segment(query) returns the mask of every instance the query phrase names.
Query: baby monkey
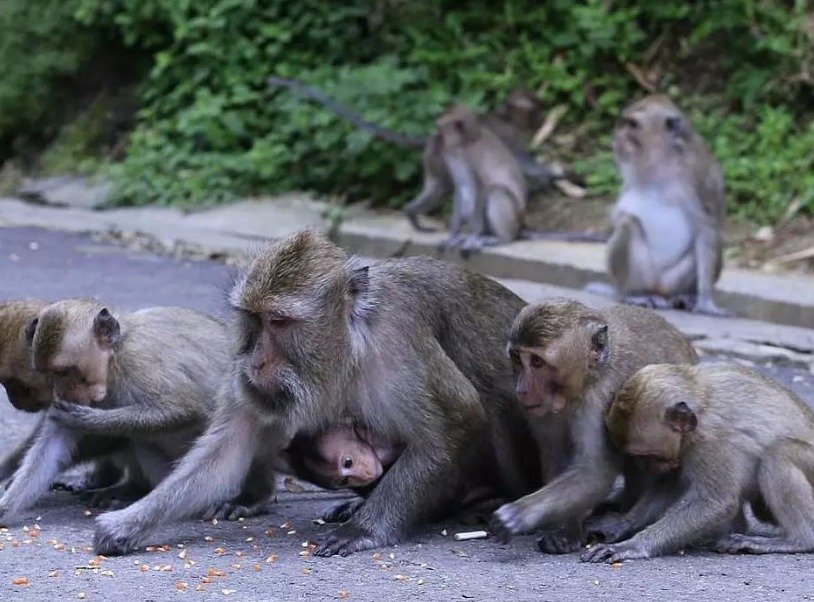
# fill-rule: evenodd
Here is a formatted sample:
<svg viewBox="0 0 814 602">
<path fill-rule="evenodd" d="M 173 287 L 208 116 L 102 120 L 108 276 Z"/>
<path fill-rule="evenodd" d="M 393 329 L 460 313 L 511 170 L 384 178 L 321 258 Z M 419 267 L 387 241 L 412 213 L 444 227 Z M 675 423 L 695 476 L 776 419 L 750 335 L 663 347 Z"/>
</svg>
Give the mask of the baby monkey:
<svg viewBox="0 0 814 602">
<path fill-rule="evenodd" d="M 611 441 L 627 454 L 643 460 L 664 477 L 659 486 L 646 492 L 623 519 L 625 528 L 618 531 L 621 537 L 640 531 L 625 541 L 595 545 L 581 557 L 584 562 L 613 562 L 664 555 L 691 544 L 712 541 L 714 550 L 724 553 L 797 553 L 814 551 L 814 412 L 794 393 L 754 371 L 737 365 L 712 363 L 695 365 L 650 365 L 637 372 L 616 395 L 605 420 Z M 743 512 L 744 502 L 749 502 L 757 518 L 780 525 L 776 535 L 760 535 L 748 532 Z"/>
<path fill-rule="evenodd" d="M 350 424 L 341 424 L 329 428 L 314 435 L 297 435 L 285 452 L 283 459 L 294 474 L 325 489 L 364 489 L 376 483 L 388 467 L 394 463 L 404 447 L 393 445 L 366 429 Z"/>
</svg>

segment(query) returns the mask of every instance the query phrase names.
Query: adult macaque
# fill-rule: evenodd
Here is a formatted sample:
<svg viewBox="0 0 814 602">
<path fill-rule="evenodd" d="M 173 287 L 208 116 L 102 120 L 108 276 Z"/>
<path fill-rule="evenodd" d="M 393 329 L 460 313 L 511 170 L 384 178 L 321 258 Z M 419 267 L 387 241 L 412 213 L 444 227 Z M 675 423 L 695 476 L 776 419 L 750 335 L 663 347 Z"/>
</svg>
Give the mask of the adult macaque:
<svg viewBox="0 0 814 602">
<path fill-rule="evenodd" d="M 807 405 L 792 392 L 752 370 L 734 364 L 712 363 L 693 366 L 654 365 L 641 369 L 619 390 L 605 420 L 611 440 L 625 453 L 642 459 L 656 470 L 667 474 L 669 487 L 651 490 L 631 511 L 626 519 L 629 532 L 641 530 L 626 541 L 596 545 L 581 557 L 584 562 L 611 562 L 652 557 L 678 551 L 681 547 L 713 539 L 716 551 L 731 553 L 797 553 L 814 551 L 814 415 Z M 740 533 L 746 528 L 743 512 L 745 501 L 750 503 L 756 514 L 779 525 L 780 533 L 773 536 Z"/>
<path fill-rule="evenodd" d="M 54 402 L 0 502 L 0 518 L 4 523 L 15 519 L 44 493 L 58 472 L 77 459 L 77 453 L 88 440 L 111 438 L 128 441 L 129 464 L 139 473 L 118 486 L 119 491 L 107 491 L 108 495 L 135 496 L 156 485 L 205 427 L 217 386 L 224 376 L 229 363 L 229 343 L 224 325 L 210 317 L 182 308 L 152 308 L 130 313 L 115 314 L 98 301 L 73 299 L 54 303 L 42 309 L 28 327 L 34 369 L 45 374 L 53 384 Z"/>
<path fill-rule="evenodd" d="M 683 334 L 651 310 L 618 304 L 602 310 L 590 309 L 577 301 L 561 299 L 529 305 L 520 312 L 511 328 L 508 349 L 516 374 L 516 393 L 536 435 L 540 451 L 544 485 L 540 490 L 499 508 L 493 518 L 493 530 L 503 539 L 541 527 L 547 531 L 537 543 L 542 552 L 563 553 L 577 550 L 583 543 L 582 521 L 608 496 L 621 469 L 622 459 L 608 442 L 604 433 L 603 416 L 617 389 L 640 368 L 654 362 L 673 363 L 696 363 L 698 359 L 693 347 Z M 635 487 L 636 483 L 626 483 L 626 487 Z"/>
<path fill-rule="evenodd" d="M 608 269 L 616 297 L 627 302 L 655 307 L 687 307 L 693 311 L 714 315 L 732 315 L 716 305 L 713 296 L 713 288 L 721 273 L 723 261 L 723 230 L 725 215 L 724 179 L 719 165 L 702 139 L 676 105 L 664 95 L 649 95 L 625 109 L 615 133 L 613 143 L 614 156 L 623 181 L 622 191 L 611 213 L 613 232 L 608 245 Z M 605 291 L 605 285 L 591 284 L 588 290 Z"/>
<path fill-rule="evenodd" d="M 346 419 L 388 441 L 403 443 L 404 449 L 349 520 L 337 528 L 315 551 L 322 557 L 399 543 L 418 525 L 444 515 L 464 491 L 490 486 L 498 495 L 532 491 L 540 478 L 532 434 L 514 398 L 511 367 L 503 349 L 503 336 L 524 301 L 493 280 L 439 260 L 416 257 L 361 264 L 319 234 L 306 230 L 260 249 L 249 261 L 228 297 L 238 316 L 234 331 L 237 352 L 230 377 L 221 390 L 218 411 L 209 428 L 171 474 L 147 496 L 125 509 L 98 516 L 95 547 L 100 554 L 124 553 L 142 544 L 157 525 L 181 518 L 233 496 L 253 461 L 277 459 L 296 433 L 313 433 Z"/>
<path fill-rule="evenodd" d="M 445 160 L 443 136 L 437 130 L 428 137 L 410 136 L 389 130 L 369 122 L 343 105 L 331 99 L 317 89 L 292 79 L 271 77 L 267 80 L 270 85 L 288 88 L 319 103 L 359 127 L 386 141 L 405 147 L 422 148 L 423 184 L 420 193 L 403 207 L 414 230 L 421 232 L 433 232 L 434 228 L 421 224 L 419 217 L 439 207 L 450 194 L 456 193 L 457 184 Z M 523 188 L 540 189 L 547 187 L 557 180 L 563 180 L 567 176 L 538 161 L 528 152 L 529 142 L 544 121 L 543 103 L 535 93 L 525 88 L 516 88 L 509 93 L 504 101 L 496 110 L 473 115 L 480 127 L 488 130 L 497 137 L 513 158 L 516 166 L 512 171 L 519 170 Z M 601 233 L 536 230 L 522 227 L 526 200 L 524 191 L 521 211 L 513 206 L 495 209 L 502 212 L 489 217 L 497 226 L 520 219 L 520 226 L 511 228 L 512 237 L 498 242 L 506 242 L 519 238 L 525 238 L 599 242 L 607 240 L 607 236 Z M 516 178 L 512 176 L 509 194 L 516 194 Z M 456 199 L 454 210 L 460 210 Z"/>
</svg>

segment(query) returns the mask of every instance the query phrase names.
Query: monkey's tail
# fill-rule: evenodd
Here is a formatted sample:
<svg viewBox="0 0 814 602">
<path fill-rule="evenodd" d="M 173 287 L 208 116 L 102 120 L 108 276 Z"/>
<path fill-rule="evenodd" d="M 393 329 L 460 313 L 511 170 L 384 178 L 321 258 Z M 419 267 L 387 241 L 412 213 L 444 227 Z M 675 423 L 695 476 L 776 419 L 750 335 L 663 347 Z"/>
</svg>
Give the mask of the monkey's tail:
<svg viewBox="0 0 814 602">
<path fill-rule="evenodd" d="M 340 103 L 330 98 L 316 88 L 302 83 L 296 80 L 271 76 L 266 79 L 269 86 L 285 87 L 318 102 L 333 112 L 349 121 L 357 127 L 370 132 L 382 139 L 397 145 L 412 148 L 422 148 L 426 143 L 428 138 L 424 137 L 411 136 L 383 128 L 366 120 L 358 114 Z"/>
<path fill-rule="evenodd" d="M 604 243 L 609 240 L 609 234 L 598 232 L 560 231 L 545 230 L 525 227 L 520 230 L 519 238 L 529 240 L 556 240 L 574 242 L 591 242 Z"/>
</svg>

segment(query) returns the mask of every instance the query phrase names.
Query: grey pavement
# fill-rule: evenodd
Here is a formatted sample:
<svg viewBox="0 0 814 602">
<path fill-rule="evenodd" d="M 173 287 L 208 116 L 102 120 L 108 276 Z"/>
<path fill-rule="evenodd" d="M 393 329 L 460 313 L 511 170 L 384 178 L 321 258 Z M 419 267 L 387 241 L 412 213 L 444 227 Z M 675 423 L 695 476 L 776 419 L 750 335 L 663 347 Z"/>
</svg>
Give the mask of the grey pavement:
<svg viewBox="0 0 814 602">
<path fill-rule="evenodd" d="M 93 514 L 66 492 L 52 492 L 43 498 L 20 525 L 0 531 L 0 600 L 225 600 L 530 600 L 702 600 L 806 600 L 814 598 L 809 582 L 814 566 L 813 556 L 724 556 L 702 553 L 625 563 L 620 567 L 581 564 L 576 555 L 546 556 L 534 551 L 534 536 L 522 537 L 505 546 L 490 540 L 455 542 L 453 532 L 473 529 L 451 521 L 427 528 L 403 545 L 355 554 L 347 558 L 318 558 L 308 555 L 307 541 L 319 541 L 331 527 L 313 523 L 320 511 L 338 497 L 309 487 L 302 493 L 281 492 L 271 514 L 239 522 L 186 521 L 161 528 L 153 544 L 166 547 L 118 558 L 96 559 L 90 551 Z M 179 259 L 97 243 L 87 236 L 29 228 L 0 228 L 0 299 L 34 296 L 50 299 L 78 295 L 95 295 L 123 307 L 132 309 L 152 305 L 182 305 L 214 313 L 224 311 L 223 295 L 229 284 L 230 269 L 220 263 Z M 811 350 L 811 331 L 742 320 L 726 323 L 715 336 L 712 323 L 672 311 L 667 315 L 701 344 L 713 340 L 772 347 L 771 342 L 781 338 L 804 356 Z M 814 404 L 813 378 L 806 361 L 747 352 L 739 356 L 795 389 L 810 404 Z M 26 433 L 33 419 L 0 400 L 0 451 L 5 452 Z M 577 292 L 514 280 L 507 284 L 529 299 Z M 29 585 L 14 585 L 13 580 L 25 578 Z M 721 359 L 715 349 L 705 359 Z"/>
</svg>

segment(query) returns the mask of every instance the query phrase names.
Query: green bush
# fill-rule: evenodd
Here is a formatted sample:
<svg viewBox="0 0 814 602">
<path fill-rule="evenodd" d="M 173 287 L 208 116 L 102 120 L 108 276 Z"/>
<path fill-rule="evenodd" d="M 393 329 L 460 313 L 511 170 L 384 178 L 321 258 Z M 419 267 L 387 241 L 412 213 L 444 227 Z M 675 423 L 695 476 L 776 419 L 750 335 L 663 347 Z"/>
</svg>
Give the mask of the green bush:
<svg viewBox="0 0 814 602">
<path fill-rule="evenodd" d="M 596 193 L 613 192 L 618 184 L 608 150 L 609 132 L 620 108 L 651 84 L 677 95 L 726 168 L 732 210 L 752 219 L 769 220 L 781 215 L 792 198 L 811 210 L 807 168 L 812 131 L 808 109 L 812 100 L 812 15 L 806 12 L 807 2 L 772 0 L 665 0 L 660 2 L 588 0 L 520 0 L 453 2 L 445 0 L 350 0 L 340 3 L 312 0 L 76 0 L 58 4 L 70 31 L 117 31 L 118 41 L 151 60 L 152 68 L 143 83 L 138 125 L 132 136 L 126 160 L 111 168 L 118 184 L 117 202 L 195 205 L 221 202 L 243 195 L 305 189 L 399 206 L 419 187 L 420 153 L 371 138 L 321 107 L 286 90 L 269 90 L 264 81 L 271 74 L 304 80 L 385 127 L 413 134 L 429 133 L 434 116 L 453 98 L 480 108 L 491 106 L 518 83 L 537 89 L 548 105 L 566 103 L 570 109 L 558 132 L 570 132 L 576 140 L 565 158 L 576 161 Z M 79 40 L 68 72 L 87 54 Z M 653 74 L 651 83 L 633 78 L 632 74 Z M 0 86 L 0 120 L 4 104 Z"/>
</svg>

